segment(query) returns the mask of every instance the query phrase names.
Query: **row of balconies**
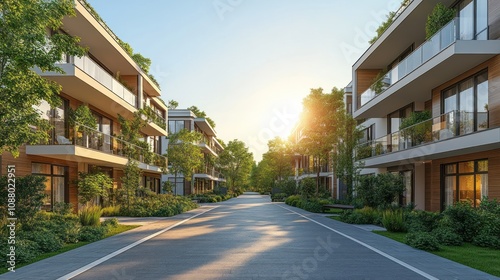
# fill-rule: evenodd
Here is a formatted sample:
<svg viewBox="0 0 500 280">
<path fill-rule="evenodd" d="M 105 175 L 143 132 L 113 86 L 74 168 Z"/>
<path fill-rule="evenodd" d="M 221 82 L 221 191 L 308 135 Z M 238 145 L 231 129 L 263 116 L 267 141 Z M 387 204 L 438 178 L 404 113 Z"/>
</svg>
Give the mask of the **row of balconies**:
<svg viewBox="0 0 500 280">
<path fill-rule="evenodd" d="M 488 112 L 480 112 L 476 113 L 460 111 L 452 111 L 442 115 L 419 123 L 390 134 L 384 136 L 358 145 L 356 149 L 356 160 L 360 160 L 395 152 L 406 150 L 418 146 L 445 140 L 477 131 L 485 130 L 489 128 L 488 121 Z"/>
</svg>

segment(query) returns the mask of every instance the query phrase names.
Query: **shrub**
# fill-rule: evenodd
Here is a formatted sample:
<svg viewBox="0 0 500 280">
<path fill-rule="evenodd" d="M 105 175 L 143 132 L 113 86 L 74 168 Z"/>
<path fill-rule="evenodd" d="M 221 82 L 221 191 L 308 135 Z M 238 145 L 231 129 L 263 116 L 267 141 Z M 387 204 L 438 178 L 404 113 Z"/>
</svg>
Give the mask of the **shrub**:
<svg viewBox="0 0 500 280">
<path fill-rule="evenodd" d="M 370 207 L 365 207 L 361 209 L 349 210 L 343 211 L 341 215 L 340 216 L 340 220 L 347 223 L 354 224 L 380 224 L 380 213 L 376 210 Z"/>
<path fill-rule="evenodd" d="M 298 206 L 301 200 L 301 197 L 298 195 L 293 195 L 286 198 L 285 203 L 288 205 L 296 207 L 300 207 Z"/>
<path fill-rule="evenodd" d="M 53 212 L 57 214 L 64 215 L 68 215 L 72 213 L 73 211 L 73 204 L 69 203 L 59 202 L 55 202 L 53 208 Z"/>
<path fill-rule="evenodd" d="M 21 235 L 22 239 L 26 239 L 34 242 L 37 244 L 39 251 L 43 253 L 56 251 L 62 248 L 64 244 L 60 237 L 54 233 L 50 231 L 46 230 L 42 230 L 38 231 L 23 231 Z"/>
<path fill-rule="evenodd" d="M 463 241 L 462 237 L 454 232 L 453 228 L 447 227 L 438 227 L 432 231 L 432 233 L 436 238 L 440 244 L 450 246 L 458 246 L 462 245 Z"/>
<path fill-rule="evenodd" d="M 405 232 L 406 230 L 403 212 L 399 210 L 397 211 L 388 210 L 383 213 L 382 222 L 383 225 L 388 231 L 393 232 Z"/>
<path fill-rule="evenodd" d="M 273 202 L 281 202 L 285 200 L 287 196 L 287 194 L 285 193 L 275 193 L 277 194 L 272 194 L 271 198 Z"/>
<path fill-rule="evenodd" d="M 46 178 L 42 176 L 29 175 L 24 177 L 16 177 L 16 211 L 15 211 L 18 222 L 22 223 L 31 221 L 36 214 L 43 205 L 43 201 L 46 197 L 45 190 L 45 184 Z M 5 211 L 7 208 L 7 199 L 3 199 L 8 197 L 8 180 L 7 176 L 2 176 L 0 179 L 0 198 L 0 210 Z M 1 213 L 5 216 L 6 216 L 6 213 Z"/>
<path fill-rule="evenodd" d="M 471 242 L 476 235 L 477 235 L 481 225 L 481 221 L 480 216 L 477 210 L 472 207 L 469 203 L 461 202 L 447 208 L 443 213 L 444 216 L 447 217 L 448 225 L 459 235 L 467 242 Z"/>
<path fill-rule="evenodd" d="M 277 186 L 280 190 L 288 196 L 297 194 L 297 184 L 295 180 L 293 179 L 285 179 L 287 180 L 280 181 Z"/>
<path fill-rule="evenodd" d="M 79 217 L 73 214 L 67 215 L 61 215 L 42 211 L 37 213 L 33 222 L 29 224 L 24 224 L 23 230 L 36 232 L 37 231 L 48 231 L 53 233 L 60 238 L 63 242 L 68 243 L 74 243 L 78 242 L 78 236 L 81 225 L 79 222 Z"/>
<path fill-rule="evenodd" d="M 16 262 L 21 263 L 25 262 L 29 262 L 35 259 L 40 253 L 39 246 L 33 241 L 25 239 L 19 239 L 21 240 L 16 240 Z"/>
<path fill-rule="evenodd" d="M 412 232 L 407 234 L 405 243 L 415 248 L 428 251 L 434 251 L 439 250 L 439 244 L 437 238 L 433 235 L 427 232 Z"/>
<path fill-rule="evenodd" d="M 496 211 L 488 212 L 483 210 L 481 213 L 481 227 L 478 233 L 473 239 L 472 243 L 478 246 L 485 247 L 500 249 L 500 215 L 492 213 Z"/>
<path fill-rule="evenodd" d="M 446 6 L 439 2 L 434 8 L 431 14 L 428 16 L 426 24 L 426 39 L 429 39 L 450 21 L 454 18 L 456 14 L 455 10 Z"/>
<path fill-rule="evenodd" d="M 492 200 L 487 199 L 489 198 L 484 197 L 481 202 L 479 208 L 480 210 L 498 215 L 500 215 L 500 200 L 499 202 L 496 198 Z"/>
<path fill-rule="evenodd" d="M 119 223 L 117 218 L 112 218 L 110 219 L 106 219 L 103 223 L 102 221 L 101 226 L 108 227 L 113 227 L 113 228 L 118 226 Z"/>
<path fill-rule="evenodd" d="M 313 197 L 316 192 L 316 181 L 312 178 L 304 178 L 300 183 L 300 193 L 302 197 L 307 199 L 311 197 Z"/>
<path fill-rule="evenodd" d="M 100 216 L 108 217 L 119 216 L 120 212 L 120 205 L 114 205 L 116 206 L 112 206 L 104 207 L 102 210 L 102 215 Z"/>
<path fill-rule="evenodd" d="M 322 211 L 322 206 L 317 199 L 313 199 L 309 200 L 306 200 L 301 203 L 301 208 L 307 211 L 317 213 L 321 213 Z"/>
<path fill-rule="evenodd" d="M 389 208 L 397 196 L 398 198 L 405 191 L 405 187 L 402 176 L 389 173 L 383 173 L 381 174 L 365 176 L 361 177 L 360 182 L 356 188 L 357 198 L 362 202 L 364 206 L 384 208 Z"/>
<path fill-rule="evenodd" d="M 100 225 L 100 219 L 102 212 L 101 213 L 101 208 L 98 206 L 88 206 L 82 208 L 79 213 L 80 223 L 84 226 L 96 226 Z"/>
<path fill-rule="evenodd" d="M 423 210 L 415 210 L 406 214 L 405 221 L 405 226 L 408 232 L 417 232 L 421 231 L 426 232 L 430 232 L 436 228 L 437 228 L 440 219 L 440 215 L 438 213 L 422 211 Z"/>
<path fill-rule="evenodd" d="M 146 198 L 139 198 L 131 204 L 129 208 L 121 207 L 119 215 L 137 217 L 149 217 L 154 216 L 161 217 L 170 216 L 182 213 L 198 207 L 196 203 L 192 202 L 190 197 L 176 196 L 169 194 L 153 194 Z"/>
<path fill-rule="evenodd" d="M 107 231 L 107 228 L 102 226 L 83 226 L 80 231 L 79 238 L 81 241 L 85 241 L 92 242 L 102 239 L 103 239 Z"/>
</svg>

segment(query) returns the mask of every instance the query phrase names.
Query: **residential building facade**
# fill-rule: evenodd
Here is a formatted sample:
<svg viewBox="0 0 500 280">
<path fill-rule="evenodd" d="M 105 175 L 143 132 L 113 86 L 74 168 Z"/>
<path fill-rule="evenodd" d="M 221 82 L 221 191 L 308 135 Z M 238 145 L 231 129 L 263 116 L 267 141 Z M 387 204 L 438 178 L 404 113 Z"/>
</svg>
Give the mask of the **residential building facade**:
<svg viewBox="0 0 500 280">
<path fill-rule="evenodd" d="M 327 162 L 321 162 L 316 157 L 307 154 L 303 152 L 295 151 L 292 164 L 294 172 L 294 178 L 298 185 L 304 178 L 318 178 L 318 170 L 319 172 L 319 184 L 324 190 L 334 195 L 337 191 L 334 187 L 334 175 L 331 160 Z M 303 134 L 304 128 L 304 122 L 299 121 L 293 129 L 291 133 L 290 140 L 293 146 L 297 147 L 306 136 Z"/>
<path fill-rule="evenodd" d="M 193 184 L 184 178 L 183 174 L 168 174 L 162 176 L 162 182 L 171 181 L 173 188 L 173 193 L 177 195 L 186 195 L 210 192 L 222 185 L 225 181 L 222 174 L 215 166 L 214 161 L 223 150 L 223 147 L 217 139 L 217 134 L 215 130 L 205 118 L 198 118 L 192 111 L 184 109 L 177 109 L 168 111 L 168 126 L 169 134 L 174 134 L 179 132 L 184 129 L 198 132 L 204 137 L 197 145 L 202 148 L 204 159 L 204 163 L 203 167 L 196 171 L 194 175 L 194 182 Z M 162 136 L 162 146 L 165 148 L 164 153 L 168 151 L 169 139 Z"/>
<path fill-rule="evenodd" d="M 458 201 L 469 201 L 475 206 L 479 205 L 483 197 L 500 198 L 500 113 L 500 0 L 412 0 L 400 12 L 388 28 L 353 65 L 352 98 L 353 115 L 363 129 L 363 137 L 357 149 L 356 159 L 364 161 L 363 175 L 390 172 L 402 174 L 405 180 L 406 191 L 400 202 L 404 204 L 414 203 L 417 209 L 440 211 Z M 456 10 L 456 17 L 430 38 L 426 39 L 425 27 L 428 16 L 438 2 Z"/>
<path fill-rule="evenodd" d="M 142 185 L 156 192 L 160 192 L 161 167 L 166 165 L 166 158 L 160 155 L 162 151 L 160 137 L 167 135 L 166 127 L 167 109 L 160 97 L 161 93 L 158 87 L 120 45 L 117 38 L 103 22 L 99 20 L 81 1 L 75 0 L 76 17 L 64 17 L 62 31 L 81 38 L 81 45 L 88 48 L 88 53 L 82 57 L 63 57 L 58 65 L 64 70 L 65 74 L 37 71 L 41 76 L 62 85 L 61 106 L 52 109 L 46 102 L 42 102 L 38 108 L 42 117 L 51 123 L 53 127 L 49 143 L 41 145 L 26 145 L 21 148 L 20 156 L 16 158 L 7 153 L 2 154 L 1 168 L 6 171 L 6 165 L 16 165 L 16 176 L 34 174 L 46 177 L 46 198 L 43 208 L 50 211 L 57 202 L 72 203 L 76 212 L 78 208 L 78 190 L 75 182 L 79 172 L 90 172 L 98 168 L 109 175 L 114 180 L 114 188 L 120 188 L 124 168 L 128 161 L 123 150 L 128 144 L 118 138 L 121 129 L 118 120 L 118 114 L 130 120 L 139 109 L 144 109 L 143 119 L 147 119 L 147 125 L 141 129 L 142 140 L 149 143 L 153 154 L 152 158 L 145 158 L 145 151 L 134 145 L 134 158 L 139 162 L 139 166 L 142 171 Z M 81 105 L 88 106 L 96 120 L 98 126 L 85 128 L 85 133 L 76 128 L 81 124 L 70 125 L 69 117 L 70 109 L 76 110 Z"/>
</svg>

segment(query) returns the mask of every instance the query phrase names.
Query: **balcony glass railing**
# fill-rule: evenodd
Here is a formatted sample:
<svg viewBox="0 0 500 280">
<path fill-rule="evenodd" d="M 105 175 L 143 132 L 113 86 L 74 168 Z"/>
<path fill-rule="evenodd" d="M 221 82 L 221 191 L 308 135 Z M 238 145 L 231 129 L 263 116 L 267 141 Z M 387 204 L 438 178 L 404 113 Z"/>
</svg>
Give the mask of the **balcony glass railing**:
<svg viewBox="0 0 500 280">
<path fill-rule="evenodd" d="M 62 135 L 56 135 L 55 138 L 50 140 L 48 144 L 51 145 L 74 145 L 86 148 L 103 152 L 109 154 L 125 157 L 129 155 L 134 159 L 140 162 L 161 167 L 166 167 L 167 158 L 163 156 L 118 138 L 89 127 L 78 124 L 76 126 L 70 129 L 71 133 L 69 139 Z"/>
<path fill-rule="evenodd" d="M 144 113 L 147 117 L 149 122 L 150 121 L 151 121 L 159 126 L 164 129 L 168 128 L 167 127 L 166 121 L 161 115 L 154 111 L 151 107 L 144 105 Z"/>
<path fill-rule="evenodd" d="M 438 32 L 433 36 L 421 45 L 403 60 L 389 71 L 383 78 L 377 81 L 364 92 L 361 94 L 360 101 L 360 106 L 363 106 L 397 82 L 412 72 L 456 41 L 459 37 L 459 31 L 458 33 L 459 23 L 458 17 L 446 24 L 439 32 Z"/>
<path fill-rule="evenodd" d="M 111 91 L 117 96 L 136 108 L 137 108 L 137 97 L 128 89 L 118 81 L 111 75 L 95 62 L 87 56 L 81 57 L 69 57 L 68 62 L 60 62 L 60 64 L 66 64 L 70 63 L 74 65 L 83 71 L 95 80 Z"/>
<path fill-rule="evenodd" d="M 425 121 L 384 136 L 377 139 L 360 144 L 356 148 L 356 160 L 359 160 L 389 153 L 405 150 L 413 147 L 448 139 L 461 135 L 463 135 L 488 128 L 488 112 L 478 112 L 478 113 L 459 111 L 453 111 Z"/>
</svg>

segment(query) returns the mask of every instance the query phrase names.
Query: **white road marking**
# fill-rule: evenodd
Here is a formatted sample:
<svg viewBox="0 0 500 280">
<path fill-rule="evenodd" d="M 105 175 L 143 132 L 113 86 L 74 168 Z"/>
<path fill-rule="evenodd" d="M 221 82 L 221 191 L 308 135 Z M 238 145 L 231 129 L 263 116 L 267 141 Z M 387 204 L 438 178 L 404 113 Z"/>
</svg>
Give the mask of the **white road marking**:
<svg viewBox="0 0 500 280">
<path fill-rule="evenodd" d="M 301 214 L 280 205 L 276 205 L 284 209 L 302 217 L 321 226 L 330 230 L 361 245 L 371 250 L 392 261 L 430 280 L 440 280 L 435 277 L 404 262 L 394 257 L 375 248 L 363 242 L 343 233 L 332 228 L 319 222 Z"/>
<path fill-rule="evenodd" d="M 105 256 L 89 264 L 78 269 L 63 276 L 58 278 L 57 280 L 65 280 L 70 279 L 81 274 L 86 271 L 114 257 L 136 246 L 157 236 L 178 226 L 188 221 L 219 207 L 220 206 L 216 206 L 203 212 L 181 221 L 157 232 L 141 239 L 131 244 Z"/>
</svg>

